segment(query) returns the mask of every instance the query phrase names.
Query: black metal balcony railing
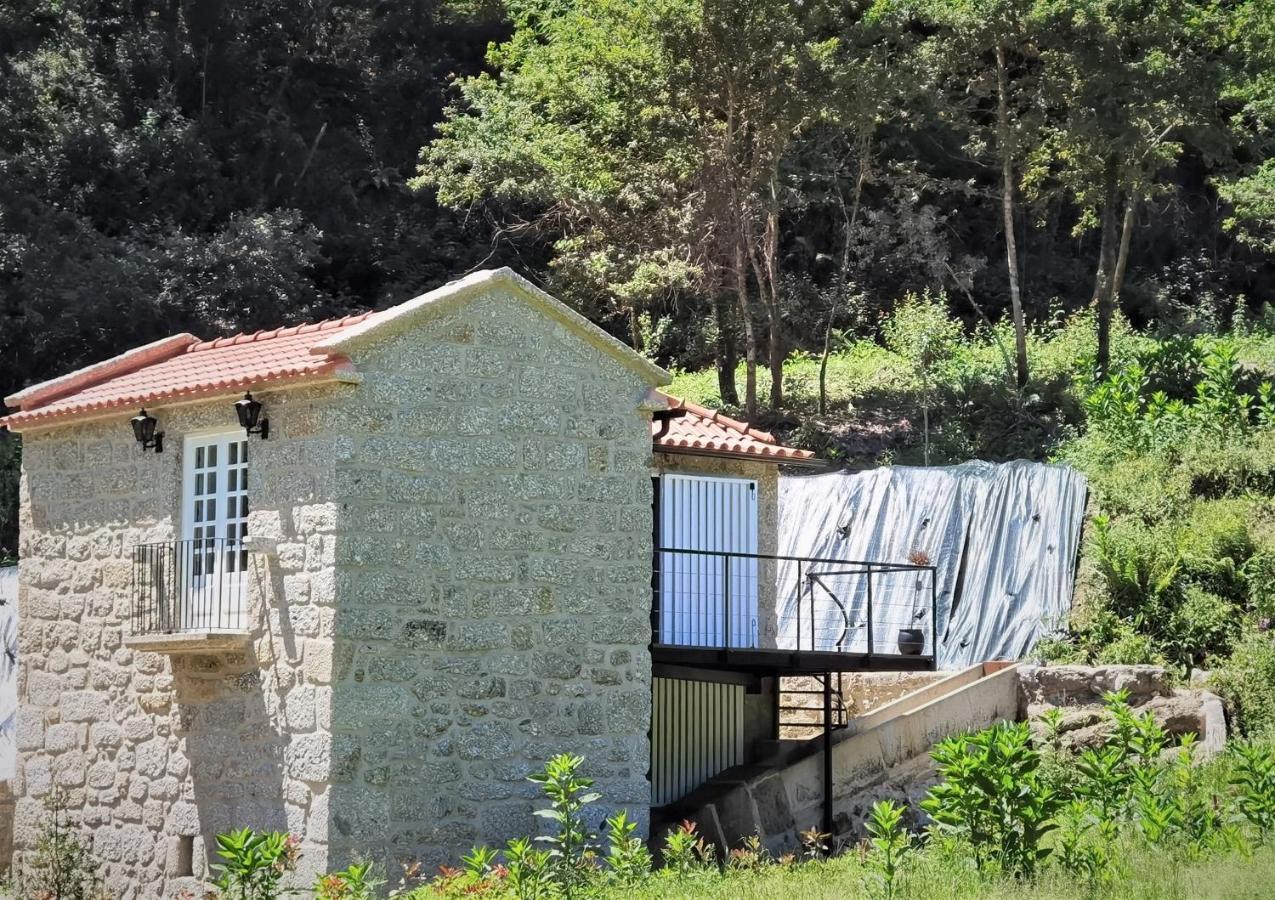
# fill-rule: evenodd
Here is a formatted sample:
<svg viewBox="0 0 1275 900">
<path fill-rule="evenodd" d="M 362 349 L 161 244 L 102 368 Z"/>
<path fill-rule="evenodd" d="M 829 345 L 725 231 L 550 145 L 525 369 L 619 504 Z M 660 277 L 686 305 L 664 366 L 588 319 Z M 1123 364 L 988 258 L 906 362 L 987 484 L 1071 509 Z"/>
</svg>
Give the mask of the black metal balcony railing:
<svg viewBox="0 0 1275 900">
<path fill-rule="evenodd" d="M 663 548 L 656 550 L 652 623 L 656 646 L 739 650 L 764 649 L 848 653 L 872 656 L 905 655 L 933 658 L 936 645 L 937 579 L 935 566 L 712 551 Z"/>
<path fill-rule="evenodd" d="M 247 560 L 247 551 L 242 541 L 216 538 L 199 539 L 135 545 L 133 549 L 133 596 L 131 620 L 132 633 L 138 635 L 214 631 L 238 631 L 244 629 L 246 580 L 243 575 Z"/>
</svg>

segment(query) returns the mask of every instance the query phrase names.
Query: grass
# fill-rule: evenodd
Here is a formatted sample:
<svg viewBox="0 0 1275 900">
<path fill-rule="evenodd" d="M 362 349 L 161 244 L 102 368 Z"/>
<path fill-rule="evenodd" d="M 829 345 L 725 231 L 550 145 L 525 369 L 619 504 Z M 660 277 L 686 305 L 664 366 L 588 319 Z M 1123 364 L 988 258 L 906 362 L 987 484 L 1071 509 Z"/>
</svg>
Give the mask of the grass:
<svg viewBox="0 0 1275 900">
<path fill-rule="evenodd" d="M 1275 892 L 1275 848 L 1261 848 L 1247 858 L 1233 853 L 1191 862 L 1170 848 L 1156 851 L 1131 846 L 1123 856 L 1127 863 L 1107 883 L 1095 885 L 1059 869 L 1049 869 L 1033 880 L 1025 881 L 981 875 L 970 866 L 932 851 L 911 855 L 896 895 L 901 900 L 1008 900 L 1012 898 L 1038 898 L 1042 900 L 1174 900 L 1268 898 Z M 706 872 L 678 878 L 669 876 L 653 878 L 642 886 L 601 894 L 607 900 L 775 900 L 781 898 L 816 900 L 879 896 L 876 874 L 854 853 L 831 860 L 786 867 L 773 866 L 758 871 Z"/>
</svg>

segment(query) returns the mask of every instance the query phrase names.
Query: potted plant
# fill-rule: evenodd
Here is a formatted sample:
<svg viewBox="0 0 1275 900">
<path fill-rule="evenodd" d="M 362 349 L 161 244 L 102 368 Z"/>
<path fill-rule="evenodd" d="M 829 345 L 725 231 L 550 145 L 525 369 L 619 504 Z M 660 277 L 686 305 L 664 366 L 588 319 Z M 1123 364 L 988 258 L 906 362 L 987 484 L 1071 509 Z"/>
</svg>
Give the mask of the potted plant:
<svg viewBox="0 0 1275 900">
<path fill-rule="evenodd" d="M 921 656 L 924 652 L 926 643 L 925 630 L 920 627 L 906 627 L 899 630 L 897 640 L 899 654 L 905 656 Z M 930 558 L 924 550 L 913 550 L 909 555 L 909 563 L 915 566 L 927 566 L 931 564 Z M 925 615 L 924 608 L 918 599 L 913 602 L 913 621 L 918 621 Z M 918 597 L 924 586 L 923 580 L 918 574 L 915 585 L 915 590 Z"/>
</svg>

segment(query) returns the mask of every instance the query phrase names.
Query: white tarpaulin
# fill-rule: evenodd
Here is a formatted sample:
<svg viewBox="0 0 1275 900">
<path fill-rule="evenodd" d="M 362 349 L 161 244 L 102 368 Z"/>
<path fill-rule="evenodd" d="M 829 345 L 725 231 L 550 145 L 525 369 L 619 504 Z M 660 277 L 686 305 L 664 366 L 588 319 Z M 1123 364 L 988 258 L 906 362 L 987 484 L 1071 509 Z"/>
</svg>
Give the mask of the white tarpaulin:
<svg viewBox="0 0 1275 900">
<path fill-rule="evenodd" d="M 928 577 L 912 572 L 874 573 L 870 587 L 860 568 L 829 566 L 816 570 L 826 585 L 825 595 L 836 594 L 848 611 L 850 634 L 846 648 L 863 652 L 867 643 L 867 595 L 872 593 L 872 636 L 876 652 L 894 653 L 899 628 L 918 627 L 925 632 L 928 647 L 932 602 L 937 612 L 938 668 L 953 669 L 986 660 L 1021 657 L 1041 635 L 1062 624 L 1070 607 L 1087 489 L 1083 475 L 1068 467 L 1019 461 L 1002 464 L 972 462 L 950 467 L 886 467 L 862 472 L 781 478 L 779 543 L 781 555 L 902 564 L 923 562 L 937 568 L 933 597 Z M 820 650 L 846 629 L 840 612 L 825 603 L 817 609 L 816 634 L 821 635 Z M 797 620 L 795 595 L 780 592 L 781 645 L 796 638 L 785 633 Z M 794 563 L 780 571 L 779 584 L 795 584 Z"/>
<path fill-rule="evenodd" d="M 16 770 L 17 661 L 17 605 L 18 571 L 16 567 L 0 568 L 0 781 L 12 780 Z"/>
</svg>

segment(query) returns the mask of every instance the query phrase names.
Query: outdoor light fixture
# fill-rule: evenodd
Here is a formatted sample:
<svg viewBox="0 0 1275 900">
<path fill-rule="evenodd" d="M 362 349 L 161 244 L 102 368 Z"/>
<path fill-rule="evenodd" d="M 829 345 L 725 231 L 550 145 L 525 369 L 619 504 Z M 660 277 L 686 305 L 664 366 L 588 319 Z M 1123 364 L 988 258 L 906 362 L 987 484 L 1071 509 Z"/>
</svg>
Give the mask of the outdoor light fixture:
<svg viewBox="0 0 1275 900">
<path fill-rule="evenodd" d="M 153 448 L 155 453 L 163 453 L 163 432 L 156 432 L 157 418 L 148 414 L 143 407 L 137 416 L 133 417 L 130 421 L 135 438 L 140 445 L 143 451 Z"/>
<path fill-rule="evenodd" d="M 263 440 L 268 439 L 269 429 L 268 419 L 260 417 L 262 409 L 262 404 L 253 398 L 250 392 L 245 394 L 243 399 L 237 401 L 234 405 L 239 424 L 250 435 L 258 433 Z"/>
</svg>

